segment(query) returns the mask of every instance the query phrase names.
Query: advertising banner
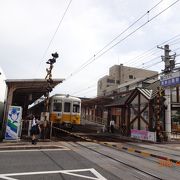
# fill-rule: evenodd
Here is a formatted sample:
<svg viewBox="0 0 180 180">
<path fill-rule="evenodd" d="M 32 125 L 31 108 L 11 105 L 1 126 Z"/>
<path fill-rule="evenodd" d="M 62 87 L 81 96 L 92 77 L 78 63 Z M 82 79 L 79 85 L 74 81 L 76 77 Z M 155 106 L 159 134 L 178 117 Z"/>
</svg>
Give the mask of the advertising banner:
<svg viewBox="0 0 180 180">
<path fill-rule="evenodd" d="M 18 138 L 19 133 L 20 135 L 20 127 L 22 116 L 22 107 L 18 106 L 10 106 L 8 113 L 8 115 L 6 127 L 5 139 L 8 140 L 17 140 Z"/>
<path fill-rule="evenodd" d="M 144 130 L 141 130 L 131 129 L 131 137 L 142 140 L 144 140 L 156 142 L 156 134 L 157 133 L 148 131 Z"/>
</svg>

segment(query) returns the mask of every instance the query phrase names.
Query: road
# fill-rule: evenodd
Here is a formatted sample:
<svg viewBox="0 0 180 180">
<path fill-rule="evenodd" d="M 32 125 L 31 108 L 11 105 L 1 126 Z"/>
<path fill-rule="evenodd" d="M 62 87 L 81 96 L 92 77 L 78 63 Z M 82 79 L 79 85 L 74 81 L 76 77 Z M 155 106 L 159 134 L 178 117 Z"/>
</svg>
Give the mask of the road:
<svg viewBox="0 0 180 180">
<path fill-rule="evenodd" d="M 140 179 L 179 179 L 180 167 L 172 166 L 174 167 L 167 167 L 160 165 L 159 160 L 148 157 L 143 157 L 139 155 L 134 155 L 127 152 L 120 151 L 107 147 L 98 144 L 87 142 L 81 142 L 77 143 L 73 142 L 60 142 L 61 146 L 57 149 L 40 149 L 32 150 L 34 149 L 24 150 L 16 150 L 0 151 L 0 179 L 17 180 L 27 179 L 42 180 L 50 179 L 75 180 L 83 180 L 88 179 L 101 180 Z"/>
<path fill-rule="evenodd" d="M 65 148 L 49 150 L 26 150 L 6 151 L 0 152 L 0 157 L 1 161 L 0 166 L 0 179 L 9 179 L 13 180 L 18 179 L 18 180 L 25 179 L 35 179 L 39 180 L 41 179 L 46 180 L 44 179 L 72 180 L 95 179 L 104 180 L 109 179 L 118 180 L 119 178 L 108 172 L 99 166 L 95 164 L 73 151 L 69 149 Z"/>
</svg>

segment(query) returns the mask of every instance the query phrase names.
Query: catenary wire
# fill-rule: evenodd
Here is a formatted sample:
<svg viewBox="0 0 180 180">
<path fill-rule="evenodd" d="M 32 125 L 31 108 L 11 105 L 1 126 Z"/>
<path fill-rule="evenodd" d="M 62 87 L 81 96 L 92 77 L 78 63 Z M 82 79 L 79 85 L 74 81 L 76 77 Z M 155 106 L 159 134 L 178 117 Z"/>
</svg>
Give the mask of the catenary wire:
<svg viewBox="0 0 180 180">
<path fill-rule="evenodd" d="M 47 47 L 44 52 L 42 58 L 42 59 L 39 64 L 38 67 L 39 68 L 42 62 L 43 62 L 48 50 L 49 50 L 50 47 L 59 29 L 60 25 L 61 25 L 64 18 L 72 2 L 72 0 L 70 0 L 67 6 L 67 7 L 64 12 L 59 22 L 57 27 L 50 40 Z"/>
<path fill-rule="evenodd" d="M 152 53 L 154 50 L 154 49 L 158 50 L 157 47 L 157 45 L 153 47 L 139 55 L 134 58 L 129 59 L 128 62 L 128 63 L 133 62 L 135 62 L 136 59 L 140 59 L 144 58 L 148 55 Z M 159 44 L 158 46 L 165 45 L 163 44 L 169 43 L 173 40 L 174 43 L 174 39 L 175 39 L 180 36 L 180 34 L 178 34 L 169 39 Z"/>
<path fill-rule="evenodd" d="M 73 76 L 75 74 L 81 71 L 82 70 L 87 66 L 102 56 L 110 50 L 116 46 L 120 43 L 122 42 L 137 31 L 153 20 L 163 13 L 178 2 L 180 1 L 178 0 L 177 0 L 164 9 L 150 19 L 137 28 L 126 36 L 116 43 L 110 47 L 105 51 L 103 52 L 98 56 L 95 55 L 87 61 L 89 62 L 83 66 L 79 68 L 68 76 L 66 79 L 66 80 Z"/>
<path fill-rule="evenodd" d="M 144 70 L 148 70 L 148 68 L 152 67 L 158 64 L 162 63 L 162 60 L 158 61 L 159 62 L 154 62 L 148 65 L 144 66 L 146 64 L 155 60 L 159 60 L 161 57 L 162 56 L 158 56 L 154 57 L 154 58 L 147 61 L 148 62 L 143 63 L 142 67 Z M 89 92 L 93 92 L 95 89 L 96 87 L 97 89 L 97 83 L 94 83 L 94 85 L 91 85 L 86 88 L 82 89 L 81 91 L 81 89 L 73 93 L 74 95 L 80 93 L 85 92 L 83 91 L 87 91 L 85 93 Z M 136 72 L 134 71 L 138 71 L 136 69 L 132 71 L 132 74 Z M 142 68 L 138 66 L 137 66 L 134 68 Z M 180 48 L 175 49 L 174 51 L 178 49 L 180 49 Z M 100 76 L 99 77 L 99 78 L 103 76 L 102 75 Z M 166 40 L 165 42 L 167 42 Z M 106 75 L 105 73 L 104 75 Z"/>
<path fill-rule="evenodd" d="M 93 59 L 94 59 L 94 57 L 98 55 L 100 53 L 110 45 L 117 39 L 127 31 L 138 22 L 148 14 L 160 4 L 163 0 L 162 0 L 155 5 L 153 7 L 140 17 L 134 22 L 124 30 L 118 35 L 108 43 L 100 50 L 94 55 L 90 58 L 84 63 L 79 67 L 72 73 L 65 79 L 67 79 L 71 76 L 73 75 L 71 74 L 75 74 L 77 71 L 85 66 L 86 66 L 87 63 Z"/>
</svg>

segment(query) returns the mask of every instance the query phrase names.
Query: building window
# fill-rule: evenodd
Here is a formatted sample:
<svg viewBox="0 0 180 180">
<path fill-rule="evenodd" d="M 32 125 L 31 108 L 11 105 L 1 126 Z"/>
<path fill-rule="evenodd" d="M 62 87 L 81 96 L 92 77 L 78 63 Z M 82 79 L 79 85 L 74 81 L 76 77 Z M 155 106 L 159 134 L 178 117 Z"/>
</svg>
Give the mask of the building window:
<svg viewBox="0 0 180 180">
<path fill-rule="evenodd" d="M 133 79 L 133 75 L 129 75 L 129 79 Z"/>
<path fill-rule="evenodd" d="M 115 83 L 115 80 L 111 79 L 107 79 L 107 82 L 110 83 Z"/>
<path fill-rule="evenodd" d="M 176 109 L 175 109 L 171 111 L 172 115 L 172 119 L 171 117 L 172 123 L 172 128 L 171 126 L 172 130 L 172 131 L 176 131 L 180 132 L 180 110 Z"/>
<path fill-rule="evenodd" d="M 120 84 L 120 81 L 118 80 L 116 80 L 116 84 Z"/>
<path fill-rule="evenodd" d="M 177 103 L 177 91 L 176 87 L 173 87 L 171 90 L 171 99 L 173 103 Z"/>
<path fill-rule="evenodd" d="M 102 88 L 102 81 L 99 81 L 99 87 L 101 91 Z"/>
</svg>

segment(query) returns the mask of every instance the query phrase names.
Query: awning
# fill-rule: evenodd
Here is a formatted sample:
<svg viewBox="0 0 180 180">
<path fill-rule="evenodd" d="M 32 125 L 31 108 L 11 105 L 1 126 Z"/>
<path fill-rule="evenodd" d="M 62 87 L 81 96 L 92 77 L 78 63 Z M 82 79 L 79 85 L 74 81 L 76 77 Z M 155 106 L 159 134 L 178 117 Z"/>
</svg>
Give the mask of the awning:
<svg viewBox="0 0 180 180">
<path fill-rule="evenodd" d="M 25 102 L 26 104 L 27 105 L 32 104 L 34 101 L 38 99 L 42 96 L 47 92 L 48 92 L 48 85 L 47 80 L 43 79 L 7 79 L 6 82 L 8 89 L 8 91 L 10 91 L 12 87 L 13 91 L 12 105 L 18 105 L 23 106 Z M 63 82 L 64 79 L 53 79 L 51 86 L 53 88 L 59 84 Z"/>
</svg>

